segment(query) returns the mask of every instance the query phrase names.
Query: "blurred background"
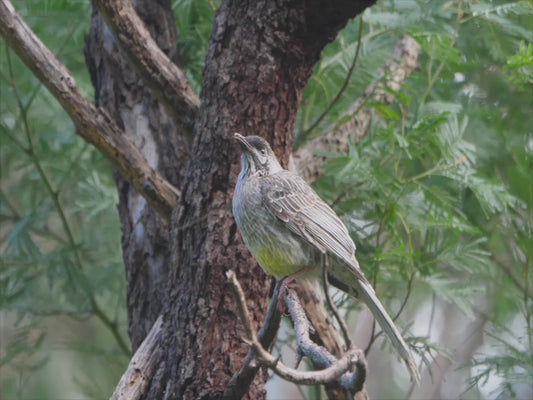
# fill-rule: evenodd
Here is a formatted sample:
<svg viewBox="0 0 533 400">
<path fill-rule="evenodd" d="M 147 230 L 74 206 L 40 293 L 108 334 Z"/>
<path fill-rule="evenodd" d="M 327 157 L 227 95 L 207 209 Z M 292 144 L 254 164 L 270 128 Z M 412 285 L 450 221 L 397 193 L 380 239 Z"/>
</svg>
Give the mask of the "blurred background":
<svg viewBox="0 0 533 400">
<path fill-rule="evenodd" d="M 341 215 L 356 242 L 358 259 L 382 300 L 409 336 L 423 370 L 423 385 L 410 387 L 407 372 L 373 325 L 370 314 L 338 293 L 332 294 L 349 321 L 355 344 L 367 351 L 371 371 L 379 371 L 379 380 L 370 379 L 367 385 L 371 398 L 455 398 L 482 399 L 533 398 L 533 239 L 533 4 L 528 1 L 406 1 L 381 1 L 349 24 L 324 52 L 305 93 L 295 133 L 297 146 L 346 122 L 346 113 L 372 83 L 385 79 L 378 72 L 390 58 L 395 44 L 406 34 L 414 38 L 421 48 L 417 68 L 399 90 L 388 88 L 393 103 L 365 99 L 364 108 L 373 117 L 359 142 L 352 141 L 346 154 L 327 154 L 329 160 L 315 188 Z M 109 163 L 99 153 L 75 134 L 75 128 L 63 109 L 0 38 L 0 398 L 5 399 L 102 399 L 110 396 L 131 358 L 125 307 L 126 284 L 121 251 L 121 230 L 116 207 L 118 198 Z M 74 74 L 86 98 L 94 98 L 83 54 L 91 13 L 90 1 L 14 0 L 13 5 L 32 29 Z M 184 68 L 199 91 L 203 65 L 218 1 L 173 1 Z M 270 399 L 322 398 L 319 388 L 298 387 L 272 378 L 268 386 Z M 290 330 L 284 328 L 275 349 L 289 363 L 295 352 Z"/>
</svg>

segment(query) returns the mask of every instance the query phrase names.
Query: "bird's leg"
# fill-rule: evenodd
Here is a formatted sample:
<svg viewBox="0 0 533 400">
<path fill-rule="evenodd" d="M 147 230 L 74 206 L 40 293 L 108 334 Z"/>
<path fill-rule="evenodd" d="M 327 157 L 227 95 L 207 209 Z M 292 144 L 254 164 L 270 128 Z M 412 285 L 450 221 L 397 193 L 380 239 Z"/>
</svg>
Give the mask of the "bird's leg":
<svg viewBox="0 0 533 400">
<path fill-rule="evenodd" d="M 295 273 L 287 276 L 278 281 L 279 288 L 278 293 L 278 301 L 279 309 L 282 314 L 287 314 L 287 305 L 285 299 L 286 292 L 289 287 L 294 288 L 297 292 L 301 292 L 302 288 L 295 280 L 299 277 L 313 270 L 313 266 L 303 268 Z"/>
<path fill-rule="evenodd" d="M 337 308 L 332 300 L 329 295 L 328 287 L 329 285 L 327 271 L 328 264 L 327 253 L 323 252 L 322 251 L 321 255 L 323 279 L 323 287 L 326 299 L 328 305 L 338 322 L 344 337 L 346 345 L 348 349 L 352 347 L 351 341 L 349 337 L 348 330 L 347 326 L 344 320 L 341 316 Z"/>
</svg>

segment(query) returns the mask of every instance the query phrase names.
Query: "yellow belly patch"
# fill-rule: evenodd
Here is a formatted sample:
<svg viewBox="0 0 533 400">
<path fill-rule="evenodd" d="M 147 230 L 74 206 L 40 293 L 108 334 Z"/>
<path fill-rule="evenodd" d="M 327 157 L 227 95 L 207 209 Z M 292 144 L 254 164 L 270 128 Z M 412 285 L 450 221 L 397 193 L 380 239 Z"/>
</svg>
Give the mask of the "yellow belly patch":
<svg viewBox="0 0 533 400">
<path fill-rule="evenodd" d="M 273 249 L 266 246 L 255 252 L 254 255 L 262 268 L 269 274 L 275 276 L 278 280 L 286 276 L 291 275 L 306 267 L 298 264 L 290 254 L 283 254 L 277 249 Z"/>
</svg>

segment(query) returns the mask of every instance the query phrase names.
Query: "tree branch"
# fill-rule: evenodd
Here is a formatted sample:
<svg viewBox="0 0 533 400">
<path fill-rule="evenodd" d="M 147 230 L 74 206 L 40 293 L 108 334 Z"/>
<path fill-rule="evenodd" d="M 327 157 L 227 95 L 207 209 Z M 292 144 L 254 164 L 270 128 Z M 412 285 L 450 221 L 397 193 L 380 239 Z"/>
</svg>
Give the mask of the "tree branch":
<svg viewBox="0 0 533 400">
<path fill-rule="evenodd" d="M 111 28 L 118 43 L 140 75 L 152 90 L 158 99 L 165 107 L 167 111 L 182 128 L 189 142 L 192 144 L 194 120 L 200 104 L 200 100 L 184 72 L 173 63 L 159 47 L 138 15 L 129 0 L 95 0 L 95 3 L 102 14 L 107 25 Z"/>
<path fill-rule="evenodd" d="M 221 400 L 232 400 L 242 398 L 248 391 L 261 365 L 257 361 L 253 349 L 250 349 L 246 357 L 243 365 L 238 372 L 233 375 L 225 390 Z M 265 320 L 258 334 L 258 339 L 264 349 L 269 349 L 274 342 L 278 331 L 281 319 L 281 314 L 278 307 L 278 286 L 277 284 L 271 299 Z"/>
<path fill-rule="evenodd" d="M 362 389 L 366 378 L 366 362 L 363 351 L 359 349 L 350 349 L 338 360 L 323 347 L 318 345 L 312 341 L 309 335 L 311 328 L 309 321 L 303 308 L 294 290 L 288 290 L 286 297 L 286 301 L 289 312 L 293 321 L 299 350 L 304 355 L 310 358 L 316 367 L 329 369 L 333 367 L 347 356 L 352 355 L 354 364 L 346 369 L 339 377 L 339 384 L 351 393 L 356 393 Z M 333 378 L 323 383 L 329 383 L 338 378 Z"/>
<path fill-rule="evenodd" d="M 350 390 L 361 389 L 364 382 L 359 378 L 366 376 L 366 363 L 360 350 L 350 349 L 338 361 L 324 348 L 312 342 L 309 336 L 310 324 L 300 303 L 294 291 L 289 289 L 285 297 L 289 311 L 293 320 L 299 347 L 303 354 L 309 356 L 316 365 L 320 365 L 326 368 L 319 371 L 298 371 L 286 366 L 264 348 L 259 341 L 253 329 L 244 293 L 233 271 L 227 271 L 226 275 L 236 298 L 240 317 L 245 329 L 246 341 L 251 347 L 260 363 L 273 370 L 277 375 L 286 380 L 295 383 L 309 385 L 326 384 L 340 378 L 342 385 Z"/>
<path fill-rule="evenodd" d="M 361 47 L 364 28 L 363 18 L 361 14 L 359 25 L 359 31 L 358 35 L 357 46 L 352 62 L 348 70 L 347 75 L 342 86 L 335 96 L 326 108 L 312 124 L 303 132 L 298 136 L 298 142 L 303 141 L 321 122 L 328 114 L 341 97 L 344 92 L 351 82 L 352 76 L 355 70 L 355 67 L 359 58 L 360 51 Z M 294 146 L 298 147 L 296 142 Z"/>
<path fill-rule="evenodd" d="M 362 97 L 356 100 L 347 113 L 337 120 L 345 122 L 331 126 L 324 135 L 317 137 L 298 149 L 293 155 L 291 162 L 297 173 L 310 183 L 317 180 L 321 173 L 321 169 L 327 160 L 326 156 L 316 156 L 320 152 L 347 152 L 350 137 L 354 137 L 356 144 L 366 135 L 373 111 L 368 107 L 363 106 L 370 99 L 388 104 L 392 103 L 394 97 L 386 88 L 396 91 L 400 90 L 401 85 L 418 66 L 417 62 L 420 46 L 411 36 L 404 36 L 396 45 L 390 60 L 381 70 L 379 74 L 380 78 L 369 86 Z"/>
<path fill-rule="evenodd" d="M 329 315 L 322 297 L 312 281 L 308 280 L 302 280 L 300 284 L 304 290 L 300 294 L 300 300 L 314 330 L 312 338 L 315 342 L 325 347 L 331 353 L 338 358 L 345 352 L 347 347 L 340 332 L 336 329 L 334 324 Z M 328 398 L 332 398 L 340 400 L 348 400 L 354 398 L 336 381 L 324 386 Z M 356 394 L 356 399 L 367 399 L 366 391 L 362 390 Z"/>
<path fill-rule="evenodd" d="M 172 210 L 177 203 L 179 196 L 178 190 L 154 171 L 132 141 L 123 132 L 103 109 L 98 109 L 82 96 L 74 78 L 70 72 L 40 40 L 31 30 L 19 16 L 10 2 L 6 0 L 0 0 L 0 33 L 9 45 L 38 78 L 50 91 L 67 112 L 77 128 L 78 133 L 86 140 L 100 150 L 135 188 L 142 195 L 165 217 L 169 218 Z"/>
<path fill-rule="evenodd" d="M 163 323 L 162 316 L 159 316 L 149 333 L 133 356 L 127 369 L 121 378 L 110 400 L 136 400 L 141 398 L 144 394 L 152 377 L 159 360 L 158 354 L 160 350 L 160 341 L 162 333 L 162 327 Z"/>
</svg>

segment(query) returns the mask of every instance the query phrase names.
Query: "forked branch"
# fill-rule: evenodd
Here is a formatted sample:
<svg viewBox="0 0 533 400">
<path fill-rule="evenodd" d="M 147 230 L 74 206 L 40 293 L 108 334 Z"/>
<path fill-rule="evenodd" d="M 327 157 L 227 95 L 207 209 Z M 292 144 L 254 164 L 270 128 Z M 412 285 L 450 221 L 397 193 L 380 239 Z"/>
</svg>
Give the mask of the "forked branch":
<svg viewBox="0 0 533 400">
<path fill-rule="evenodd" d="M 235 295 L 240 317 L 245 329 L 245 340 L 251 347 L 258 362 L 273 370 L 277 375 L 286 380 L 294 383 L 307 385 L 326 384 L 338 379 L 342 386 L 353 393 L 362 389 L 366 372 L 366 362 L 361 350 L 350 349 L 338 361 L 325 349 L 312 341 L 309 336 L 310 324 L 294 290 L 288 289 L 285 298 L 294 325 L 299 348 L 301 353 L 311 358 L 315 365 L 325 368 L 318 371 L 300 371 L 287 367 L 277 358 L 271 354 L 261 345 L 253 328 L 244 293 L 233 271 L 228 271 L 227 276 L 229 284 Z"/>
</svg>

